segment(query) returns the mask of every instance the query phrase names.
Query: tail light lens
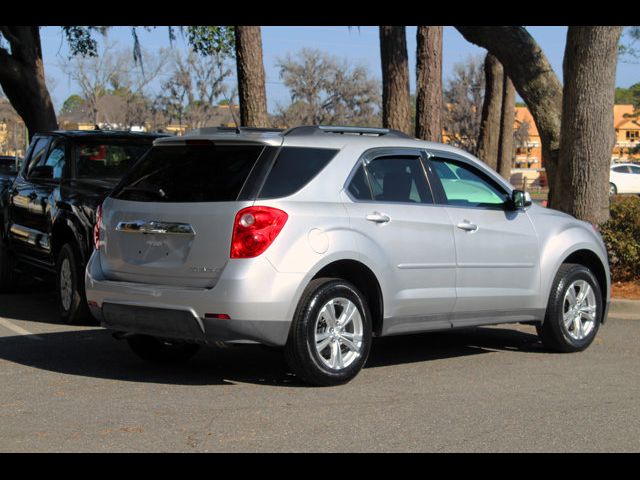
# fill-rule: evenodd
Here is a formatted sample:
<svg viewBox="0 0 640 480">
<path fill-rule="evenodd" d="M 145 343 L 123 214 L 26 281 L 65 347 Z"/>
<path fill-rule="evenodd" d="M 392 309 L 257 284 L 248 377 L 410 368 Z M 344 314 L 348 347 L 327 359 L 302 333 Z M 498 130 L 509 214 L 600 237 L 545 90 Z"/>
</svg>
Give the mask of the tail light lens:
<svg viewBox="0 0 640 480">
<path fill-rule="evenodd" d="M 288 216 L 284 211 L 270 207 L 258 206 L 244 208 L 236 214 L 231 246 L 231 258 L 250 258 L 258 256 L 268 248 L 278 235 L 287 221 Z"/>
<path fill-rule="evenodd" d="M 96 250 L 99 249 L 100 243 L 100 231 L 102 224 L 102 205 L 99 205 L 96 210 L 96 220 L 93 231 L 94 246 Z"/>
</svg>

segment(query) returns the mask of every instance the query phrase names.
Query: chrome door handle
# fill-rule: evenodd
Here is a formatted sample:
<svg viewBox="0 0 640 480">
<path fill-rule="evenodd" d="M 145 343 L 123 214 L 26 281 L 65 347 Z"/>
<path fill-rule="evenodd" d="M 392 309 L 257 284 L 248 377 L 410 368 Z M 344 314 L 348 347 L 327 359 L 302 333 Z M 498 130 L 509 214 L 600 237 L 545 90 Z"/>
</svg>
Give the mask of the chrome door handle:
<svg viewBox="0 0 640 480">
<path fill-rule="evenodd" d="M 386 223 L 390 221 L 390 217 L 382 213 L 378 212 L 374 212 L 366 216 L 366 220 L 376 223 Z"/>
<path fill-rule="evenodd" d="M 462 222 L 457 224 L 457 228 L 470 232 L 474 232 L 478 230 L 478 226 L 466 220 Z"/>
</svg>

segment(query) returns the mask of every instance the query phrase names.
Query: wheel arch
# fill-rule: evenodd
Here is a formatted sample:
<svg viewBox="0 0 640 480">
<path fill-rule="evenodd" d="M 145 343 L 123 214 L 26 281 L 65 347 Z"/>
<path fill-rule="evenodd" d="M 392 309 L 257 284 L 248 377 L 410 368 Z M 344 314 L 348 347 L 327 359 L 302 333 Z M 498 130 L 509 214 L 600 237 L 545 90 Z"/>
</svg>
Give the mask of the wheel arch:
<svg viewBox="0 0 640 480">
<path fill-rule="evenodd" d="M 310 281 L 317 278 L 328 277 L 333 277 L 345 280 L 353 284 L 363 294 L 368 305 L 372 316 L 372 326 L 374 335 L 378 335 L 382 332 L 383 322 L 384 303 L 382 291 L 380 284 L 375 274 L 370 268 L 360 261 L 349 259 L 343 259 L 341 260 L 336 260 L 324 266 L 314 274 Z"/>
</svg>

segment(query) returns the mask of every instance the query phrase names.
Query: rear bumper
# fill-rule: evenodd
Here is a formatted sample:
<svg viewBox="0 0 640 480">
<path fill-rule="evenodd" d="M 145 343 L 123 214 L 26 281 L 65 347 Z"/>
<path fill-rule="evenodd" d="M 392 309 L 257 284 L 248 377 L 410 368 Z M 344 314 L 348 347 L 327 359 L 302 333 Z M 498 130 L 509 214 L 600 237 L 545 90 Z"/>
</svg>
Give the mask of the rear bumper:
<svg viewBox="0 0 640 480">
<path fill-rule="evenodd" d="M 92 314 L 107 328 L 115 330 L 189 340 L 204 343 L 219 341 L 253 341 L 270 345 L 285 345 L 297 298 L 304 275 L 277 272 L 265 258 L 229 261 L 215 287 L 210 289 L 179 287 L 107 280 L 101 269 L 99 255 L 94 252 L 88 263 L 85 278 L 86 294 Z M 230 319 L 208 318 L 207 314 L 226 314 Z"/>
</svg>

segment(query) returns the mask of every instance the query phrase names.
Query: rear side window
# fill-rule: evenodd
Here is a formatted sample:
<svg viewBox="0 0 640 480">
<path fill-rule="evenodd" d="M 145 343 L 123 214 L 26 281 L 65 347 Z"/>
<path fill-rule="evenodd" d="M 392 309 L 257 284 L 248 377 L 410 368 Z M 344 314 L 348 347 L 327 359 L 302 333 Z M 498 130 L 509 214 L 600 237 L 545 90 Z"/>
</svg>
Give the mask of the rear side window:
<svg viewBox="0 0 640 480">
<path fill-rule="evenodd" d="M 283 147 L 280 151 L 258 197 L 260 199 L 276 198 L 288 196 L 298 191 L 312 180 L 329 162 L 337 154 L 338 150 L 296 147 Z"/>
<path fill-rule="evenodd" d="M 154 147 L 133 167 L 113 193 L 114 198 L 126 200 L 157 202 L 212 202 L 235 201 L 253 166 L 263 150 L 264 146 L 247 146 L 215 145 L 207 143 L 203 145 L 171 145 Z"/>
</svg>

